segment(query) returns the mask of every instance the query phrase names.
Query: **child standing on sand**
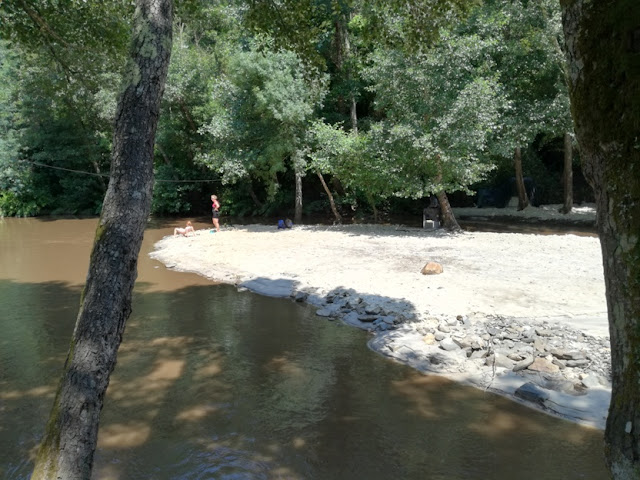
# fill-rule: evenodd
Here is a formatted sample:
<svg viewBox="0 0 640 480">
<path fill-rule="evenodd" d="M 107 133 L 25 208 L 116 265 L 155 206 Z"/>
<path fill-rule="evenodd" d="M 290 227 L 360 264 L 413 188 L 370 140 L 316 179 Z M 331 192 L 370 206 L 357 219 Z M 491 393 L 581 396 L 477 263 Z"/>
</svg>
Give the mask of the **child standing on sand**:
<svg viewBox="0 0 640 480">
<path fill-rule="evenodd" d="M 189 234 L 194 233 L 195 233 L 194 229 L 190 221 L 187 221 L 186 227 L 184 228 L 174 228 L 174 236 L 178 235 L 179 234 L 183 236 L 189 236 Z"/>
</svg>

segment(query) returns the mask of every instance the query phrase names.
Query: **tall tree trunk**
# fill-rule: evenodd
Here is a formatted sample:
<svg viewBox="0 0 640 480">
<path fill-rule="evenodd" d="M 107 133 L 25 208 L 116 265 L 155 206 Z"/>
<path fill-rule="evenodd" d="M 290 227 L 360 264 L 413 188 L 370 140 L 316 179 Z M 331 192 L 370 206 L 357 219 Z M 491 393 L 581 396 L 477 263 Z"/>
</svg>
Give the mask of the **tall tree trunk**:
<svg viewBox="0 0 640 480">
<path fill-rule="evenodd" d="M 248 187 L 249 194 L 257 208 L 261 210 L 264 206 L 264 204 L 260 201 L 255 192 L 252 185 L 250 183 Z"/>
<path fill-rule="evenodd" d="M 358 130 L 357 103 L 353 92 L 351 88 L 351 72 L 349 67 L 344 67 L 345 61 L 351 54 L 351 47 L 346 19 L 342 19 L 335 21 L 336 35 L 336 52 L 335 56 L 336 60 L 336 66 L 339 71 L 344 73 L 347 82 L 349 86 L 349 103 L 351 127 L 353 132 L 357 134 Z M 342 97 L 339 103 L 343 104 Z"/>
<path fill-rule="evenodd" d="M 436 196 L 440 205 L 442 222 L 445 229 L 456 232 L 462 230 L 457 221 L 454 214 L 449 202 L 445 191 L 436 192 Z"/>
<path fill-rule="evenodd" d="M 295 223 L 300 224 L 302 220 L 302 208 L 303 204 L 302 185 L 302 173 L 300 168 L 297 165 L 295 168 L 295 208 L 294 219 Z"/>
<path fill-rule="evenodd" d="M 103 192 L 106 192 L 107 186 L 106 182 L 105 184 L 104 176 L 102 175 L 102 171 L 98 162 L 94 160 L 92 163 L 95 171 L 98 175 L 98 182 L 99 182 Z"/>
<path fill-rule="evenodd" d="M 571 212 L 573 207 L 573 159 L 572 140 L 569 132 L 565 132 L 564 137 L 564 171 L 563 176 L 564 204 L 561 210 L 561 213 L 567 214 Z"/>
<path fill-rule="evenodd" d="M 123 92 L 118 105 L 113 140 L 111 176 L 97 230 L 81 304 L 63 374 L 36 461 L 32 480 L 53 479 L 90 479 L 99 423 L 99 416 L 126 322 L 131 310 L 131 295 L 137 272 L 137 260 L 145 226 L 150 209 L 153 183 L 153 147 L 160 105 L 168 67 L 171 48 L 172 0 L 137 0 L 130 60 Z"/>
<path fill-rule="evenodd" d="M 366 194 L 366 198 L 370 206 L 371 206 L 374 217 L 374 223 L 378 223 L 379 215 L 379 213 L 376 206 L 375 201 L 372 195 L 368 192 Z"/>
<path fill-rule="evenodd" d="M 598 227 L 603 257 L 612 359 L 612 394 L 605 434 L 605 458 L 613 477 L 617 479 L 640 479 L 640 181 L 640 146 L 638 142 L 640 126 L 640 4 L 637 0 L 562 0 L 563 24 L 568 56 L 572 112 L 585 175 L 596 192 Z"/>
<path fill-rule="evenodd" d="M 330 202 L 330 206 L 335 218 L 335 223 L 340 224 L 342 223 L 342 219 L 336 207 L 333 195 L 328 187 L 320 170 L 316 170 L 317 176 L 318 176 L 323 187 L 328 197 Z"/>
<path fill-rule="evenodd" d="M 350 115 L 351 124 L 353 133 L 358 134 L 358 128 L 357 104 L 351 83 L 352 77 L 352 73 L 350 68 L 347 68 L 346 75 L 347 81 L 349 85 Z M 341 22 L 343 30 L 344 51 L 347 58 L 351 55 L 351 46 L 349 37 L 349 33 L 346 24 L 343 22 Z"/>
<path fill-rule="evenodd" d="M 516 147 L 514 154 L 515 176 L 515 180 L 517 189 L 518 197 L 518 210 L 520 211 L 525 209 L 529 204 L 529 202 L 525 187 L 523 174 L 522 159 L 521 151 L 520 147 Z"/>
</svg>

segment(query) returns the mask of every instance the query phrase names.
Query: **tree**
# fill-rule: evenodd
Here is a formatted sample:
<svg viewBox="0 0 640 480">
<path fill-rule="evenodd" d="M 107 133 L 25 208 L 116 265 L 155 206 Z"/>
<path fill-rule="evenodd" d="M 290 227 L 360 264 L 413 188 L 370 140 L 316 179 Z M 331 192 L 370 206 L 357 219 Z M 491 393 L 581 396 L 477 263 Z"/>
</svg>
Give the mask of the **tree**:
<svg viewBox="0 0 640 480">
<path fill-rule="evenodd" d="M 194 160 L 202 153 L 204 143 L 200 128 L 210 120 L 211 114 L 207 109 L 213 80 L 219 77 L 225 70 L 228 50 L 238 45 L 240 33 L 239 8 L 222 1 L 211 2 L 181 1 L 176 7 L 174 25 L 174 38 L 171 59 L 156 137 L 156 152 L 154 197 L 151 211 L 155 214 L 194 214 L 194 204 L 211 195 L 211 185 L 220 181 L 203 165 Z M 190 182 L 186 179 L 212 179 L 210 182 Z"/>
<path fill-rule="evenodd" d="M 405 54 L 398 51 L 380 50 L 375 54 L 367 75 L 376 94 L 376 106 L 387 117 L 374 125 L 368 133 L 367 154 L 360 168 L 368 178 L 366 184 L 369 191 L 383 197 L 390 196 L 417 198 L 433 195 L 438 197 L 445 227 L 454 230 L 459 229 L 445 193 L 465 189 L 469 185 L 480 180 L 493 166 L 486 155 L 490 141 L 495 132 L 502 100 L 499 87 L 477 44 L 484 42 L 478 37 L 452 37 L 445 31 L 443 41 L 425 53 Z"/>
<path fill-rule="evenodd" d="M 565 132 L 563 140 L 564 145 L 563 154 L 564 162 L 563 169 L 563 198 L 564 200 L 563 205 L 560 210 L 561 213 L 567 214 L 571 212 L 573 208 L 573 142 L 571 134 L 569 132 Z"/>
<path fill-rule="evenodd" d="M 68 355 L 43 439 L 40 446 L 32 479 L 89 479 L 97 440 L 99 416 L 124 329 L 131 310 L 131 295 L 136 276 L 137 260 L 147 218 L 150 210 L 153 180 L 153 147 L 161 100 L 169 62 L 172 33 L 172 0 L 137 0 L 130 61 L 126 70 L 114 128 L 111 177 L 95 238 L 87 279 Z"/>
<path fill-rule="evenodd" d="M 20 94 L 13 105 L 23 121 L 16 154 L 0 160 L 6 167 L 2 188 L 4 198 L 15 200 L 12 214 L 64 213 L 98 214 L 107 184 L 102 176 L 108 165 L 116 92 L 129 37 L 124 13 L 132 12 L 131 3 L 125 0 L 114 0 L 107 2 L 85 2 L 81 0 L 28 2 L 23 0 L 6 0 L 0 4 L 0 22 L 3 26 L 3 37 L 7 39 L 8 49 L 20 55 L 20 69 L 14 79 Z M 88 171 L 90 175 L 71 174 L 68 170 Z"/>
<path fill-rule="evenodd" d="M 242 179 L 255 179 L 265 184 L 268 198 L 272 200 L 280 188 L 278 174 L 289 169 L 294 170 L 297 200 L 296 211 L 301 215 L 301 179 L 306 169 L 304 151 L 306 147 L 307 131 L 325 94 L 324 76 L 312 74 L 311 79 L 305 77 L 306 70 L 298 56 L 291 51 L 255 47 L 250 51 L 238 52 L 231 58 L 227 75 L 219 80 L 214 87 L 211 110 L 214 114 L 210 122 L 201 129 L 209 143 L 209 150 L 199 157 L 201 161 L 220 174 L 224 183 L 235 183 Z"/>
<path fill-rule="evenodd" d="M 598 228 L 602 248 L 612 356 L 612 395 L 605 433 L 605 457 L 614 479 L 640 479 L 640 334 L 640 149 L 639 132 L 640 128 L 640 4 L 635 0 L 603 0 L 596 2 L 581 0 L 562 0 L 563 23 L 568 55 L 571 107 L 585 174 L 596 192 Z"/>
</svg>

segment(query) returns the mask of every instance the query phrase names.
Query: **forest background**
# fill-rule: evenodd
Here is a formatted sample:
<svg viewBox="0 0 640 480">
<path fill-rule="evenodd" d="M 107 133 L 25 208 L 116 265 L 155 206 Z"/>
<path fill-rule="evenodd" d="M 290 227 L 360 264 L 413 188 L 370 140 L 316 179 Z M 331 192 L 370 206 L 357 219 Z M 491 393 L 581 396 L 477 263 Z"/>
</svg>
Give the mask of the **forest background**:
<svg viewBox="0 0 640 480">
<path fill-rule="evenodd" d="M 571 152 L 572 135 L 559 4 L 554 0 L 526 1 L 447 2 L 437 17 L 430 13 L 440 2 L 325 0 L 266 2 L 246 0 L 176 1 L 173 52 L 156 139 L 152 214 L 190 216 L 209 213 L 209 195 L 215 191 L 223 201 L 223 214 L 233 216 L 313 216 L 364 218 L 422 212 L 430 196 L 447 194 L 455 206 L 473 206 L 477 189 L 504 184 L 518 172 L 535 179 L 537 203 L 564 203 L 563 178 L 573 178 L 573 202 L 592 201 L 594 196 L 581 175 L 578 155 Z M 107 189 L 116 102 L 130 37 L 133 5 L 128 1 L 98 2 L 43 0 L 31 5 L 18 1 L 0 3 L 3 36 L 0 42 L 0 216 L 98 215 Z M 566 173 L 564 154 L 570 155 Z"/>
</svg>

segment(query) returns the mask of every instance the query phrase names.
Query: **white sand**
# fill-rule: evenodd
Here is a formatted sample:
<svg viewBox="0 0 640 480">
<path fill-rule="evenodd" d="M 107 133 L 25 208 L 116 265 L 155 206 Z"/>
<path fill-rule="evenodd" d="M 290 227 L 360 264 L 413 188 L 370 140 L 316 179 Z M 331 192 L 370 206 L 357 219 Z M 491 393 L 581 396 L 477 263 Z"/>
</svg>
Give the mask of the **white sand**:
<svg viewBox="0 0 640 480">
<path fill-rule="evenodd" d="M 310 293 L 309 301 L 318 303 L 325 294 L 338 288 L 354 289 L 360 295 L 375 295 L 388 302 L 405 301 L 418 319 L 439 316 L 474 315 L 474 319 L 490 315 L 564 322 L 593 336 L 608 336 L 601 249 L 598 238 L 569 235 L 541 235 L 498 233 L 466 233 L 456 234 L 393 226 L 352 225 L 348 226 L 297 226 L 290 230 L 277 230 L 276 226 L 251 225 L 224 229 L 219 234 L 200 229 L 193 237 L 166 237 L 156 244 L 152 257 L 177 270 L 197 273 L 213 280 L 247 287 L 265 295 L 287 296 L 299 291 Z M 420 270 L 429 261 L 439 262 L 445 270 L 441 275 L 421 275 Z M 606 405 L 601 403 L 595 407 L 596 424 L 601 427 Z"/>
<path fill-rule="evenodd" d="M 389 226 L 352 225 L 339 227 L 323 226 L 305 226 L 279 231 L 273 226 L 252 225 L 222 230 L 219 234 L 200 229 L 193 237 L 166 237 L 158 243 L 151 256 L 178 270 L 197 273 L 217 281 L 235 284 L 260 279 L 259 293 L 277 296 L 289 295 L 287 288 L 309 291 L 323 295 L 336 288 L 351 288 L 364 295 L 371 294 L 410 302 L 418 314 L 449 315 L 479 314 L 517 317 L 561 319 L 591 334 L 607 335 L 606 307 L 601 253 L 598 238 L 569 235 L 536 235 L 474 232 L 453 235 L 440 231 L 434 232 Z M 428 261 L 439 262 L 445 270 L 441 275 L 425 276 L 419 272 Z"/>
</svg>

